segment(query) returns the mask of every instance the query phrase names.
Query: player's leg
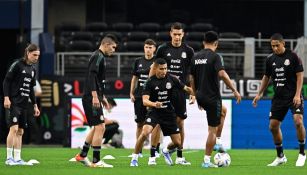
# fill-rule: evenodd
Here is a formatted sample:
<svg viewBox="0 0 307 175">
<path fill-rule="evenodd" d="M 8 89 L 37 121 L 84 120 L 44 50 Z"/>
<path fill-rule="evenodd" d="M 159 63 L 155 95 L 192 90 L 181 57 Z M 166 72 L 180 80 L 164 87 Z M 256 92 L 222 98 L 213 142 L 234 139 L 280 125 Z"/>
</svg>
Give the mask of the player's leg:
<svg viewBox="0 0 307 175">
<path fill-rule="evenodd" d="M 14 140 L 15 140 L 18 129 L 18 125 L 12 125 L 9 130 L 9 132 L 7 138 L 7 158 L 5 162 L 5 164 L 10 165 L 14 165 L 16 164 L 13 156 L 14 144 Z"/>
<path fill-rule="evenodd" d="M 207 137 L 205 153 L 204 157 L 204 161 L 202 165 L 203 168 L 216 168 L 217 166 L 212 163 L 211 162 L 211 156 L 213 149 L 213 148 L 216 143 L 216 136 L 218 127 L 221 123 L 221 119 L 222 105 L 221 99 L 216 99 L 211 102 L 207 102 L 202 104 L 200 101 L 199 104 L 200 105 L 205 109 L 207 114 L 208 132 L 208 137 Z"/>
<path fill-rule="evenodd" d="M 296 166 L 304 166 L 306 159 L 305 149 L 306 135 L 306 131 L 304 126 L 303 117 L 304 113 L 303 100 L 301 105 L 297 107 L 291 106 L 291 111 L 293 115 L 294 122 L 296 130 L 298 142 L 299 144 L 299 154 L 296 162 Z"/>
<path fill-rule="evenodd" d="M 157 147 L 161 144 L 159 143 L 160 141 L 161 130 L 160 125 L 156 125 L 152 132 L 151 137 L 151 148 L 150 152 L 151 156 L 149 157 L 155 157 L 159 154 L 157 150 Z"/>
<path fill-rule="evenodd" d="M 154 124 L 153 125 L 153 126 L 149 124 L 145 124 L 143 127 L 142 131 L 137 140 L 135 146 L 134 151 L 132 155 L 132 160 L 131 158 L 130 166 L 138 166 L 138 159 L 140 151 L 142 150 L 143 144 L 146 139 L 152 131 L 154 127 L 153 128 Z"/>
<path fill-rule="evenodd" d="M 277 156 L 272 163 L 271 163 L 266 166 L 277 166 L 283 164 L 287 162 L 287 159 L 285 155 L 284 155 L 282 142 L 283 142 L 282 132 L 280 127 L 283 120 L 289 108 L 286 106 L 282 106 L 279 104 L 278 103 L 279 100 L 272 100 L 272 105 L 270 115 L 270 119 L 269 128 L 271 132 L 275 146 Z"/>
<path fill-rule="evenodd" d="M 214 147 L 214 151 L 224 152 L 226 151 L 224 147 L 223 148 L 222 139 L 221 137 L 224 124 L 224 123 L 226 116 L 227 112 L 227 108 L 223 105 L 222 106 L 221 119 L 221 124 L 218 126 L 217 130 L 216 139 L 216 143 Z"/>
<path fill-rule="evenodd" d="M 136 98 L 134 102 L 135 119 L 136 124 L 137 122 L 136 135 L 136 139 L 138 139 L 142 131 L 144 124 L 145 124 L 146 114 L 147 111 L 145 106 L 143 104 L 142 98 Z M 140 155 L 142 158 L 142 149 L 141 149 L 139 157 Z"/>
<path fill-rule="evenodd" d="M 17 163 L 18 162 L 22 161 L 21 156 L 22 141 L 22 137 L 24 132 L 24 129 L 22 128 L 18 128 L 14 142 L 14 159 Z"/>
</svg>

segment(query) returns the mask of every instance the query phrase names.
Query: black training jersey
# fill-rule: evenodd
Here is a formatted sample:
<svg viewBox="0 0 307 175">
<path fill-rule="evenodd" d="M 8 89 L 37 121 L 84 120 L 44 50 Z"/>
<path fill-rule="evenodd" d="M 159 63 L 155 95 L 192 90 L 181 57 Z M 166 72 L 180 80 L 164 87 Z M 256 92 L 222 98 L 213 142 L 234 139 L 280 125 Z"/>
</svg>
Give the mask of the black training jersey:
<svg viewBox="0 0 307 175">
<path fill-rule="evenodd" d="M 155 102 L 159 101 L 159 102 L 163 103 L 162 107 L 158 109 L 159 108 L 150 108 L 150 110 L 160 113 L 172 113 L 174 112 L 174 108 L 171 102 L 171 98 L 172 91 L 174 88 L 183 89 L 185 85 L 177 78 L 172 75 L 168 74 L 163 78 L 159 79 L 155 76 L 150 77 L 146 82 L 144 86 L 143 95 L 149 95 L 150 97 L 149 101 Z"/>
<path fill-rule="evenodd" d="M 88 68 L 85 82 L 84 91 L 84 95 L 87 96 L 91 96 L 91 92 L 94 91 L 96 91 L 99 96 L 103 96 L 104 92 L 105 84 L 106 61 L 106 58 L 101 51 L 101 50 L 98 49 L 92 54 L 89 60 Z"/>
<path fill-rule="evenodd" d="M 194 54 L 194 50 L 191 47 L 184 43 L 182 43 L 180 47 L 175 47 L 170 43 L 172 42 L 168 42 L 163 44 L 158 47 L 156 57 L 159 58 L 163 58 L 166 60 L 168 68 L 168 72 L 172 74 L 177 76 L 182 82 L 186 84 L 187 82 L 187 77 L 190 72 L 189 73 L 190 69 L 191 60 Z"/>
<path fill-rule="evenodd" d="M 35 77 L 36 75 L 36 71 L 33 65 L 29 65 L 22 59 L 15 61 L 10 67 L 8 71 L 4 80 L 3 85 L 4 96 L 8 96 L 12 104 L 18 105 L 18 106 L 22 107 L 26 107 L 27 104 L 30 98 L 32 102 L 35 105 L 36 103 L 33 86 L 34 87 L 36 85 L 36 81 Z"/>
<path fill-rule="evenodd" d="M 219 82 L 218 73 L 219 71 L 224 69 L 224 64 L 223 59 L 221 56 L 210 49 L 204 49 L 199 52 L 200 53 L 195 54 L 194 58 L 192 59 L 191 68 L 191 74 L 193 75 L 195 83 L 196 95 L 202 96 L 204 99 L 211 100 L 218 98 L 221 98 L 219 87 Z"/>
<path fill-rule="evenodd" d="M 271 54 L 267 57 L 266 64 L 266 70 L 265 75 L 269 77 L 271 77 L 273 84 L 275 94 L 274 97 L 283 98 L 293 98 L 296 92 L 296 82 L 297 80 L 296 73 L 301 72 L 303 72 L 303 67 L 301 59 L 293 52 L 291 50 L 287 49 L 286 49 L 284 53 L 281 55 Z"/>
<path fill-rule="evenodd" d="M 150 67 L 152 64 L 155 58 L 156 57 L 154 57 L 150 59 L 146 59 L 143 55 L 143 57 L 137 58 L 134 63 L 132 73 L 133 75 L 138 77 L 138 80 L 136 88 L 134 92 L 135 97 L 141 97 L 142 95 L 143 87 L 146 80 L 148 79 L 149 75 Z"/>
</svg>

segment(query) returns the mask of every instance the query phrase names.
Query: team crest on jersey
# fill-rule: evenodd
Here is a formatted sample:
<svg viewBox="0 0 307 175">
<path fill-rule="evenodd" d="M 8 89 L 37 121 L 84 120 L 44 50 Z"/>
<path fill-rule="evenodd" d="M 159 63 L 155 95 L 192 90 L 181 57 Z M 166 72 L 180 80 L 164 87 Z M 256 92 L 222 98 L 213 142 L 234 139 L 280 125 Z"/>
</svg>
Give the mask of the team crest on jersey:
<svg viewBox="0 0 307 175">
<path fill-rule="evenodd" d="M 290 66 L 290 62 L 289 59 L 286 59 L 284 63 L 284 65 L 288 66 L 289 64 Z"/>
<path fill-rule="evenodd" d="M 31 73 L 32 79 L 34 76 L 34 71 L 32 71 Z"/>
<path fill-rule="evenodd" d="M 187 58 L 187 56 L 186 52 L 182 52 L 181 57 L 183 58 Z"/>
<path fill-rule="evenodd" d="M 167 82 L 166 85 L 166 89 L 171 89 L 172 87 L 171 83 L 169 82 Z"/>
</svg>

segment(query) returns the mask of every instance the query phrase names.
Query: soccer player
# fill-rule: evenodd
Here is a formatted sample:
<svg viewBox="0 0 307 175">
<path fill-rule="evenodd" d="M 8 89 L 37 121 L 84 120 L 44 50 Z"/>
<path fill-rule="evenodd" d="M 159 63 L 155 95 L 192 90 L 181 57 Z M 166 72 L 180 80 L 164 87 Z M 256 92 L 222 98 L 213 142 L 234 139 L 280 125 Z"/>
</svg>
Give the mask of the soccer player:
<svg viewBox="0 0 307 175">
<path fill-rule="evenodd" d="M 189 74 L 191 60 L 194 54 L 194 50 L 186 44 L 182 42 L 184 35 L 184 31 L 183 27 L 181 23 L 176 22 L 171 25 L 170 34 L 171 38 L 171 42 L 167 42 L 161 45 L 158 49 L 156 55 L 157 58 L 163 58 L 166 60 L 168 67 L 168 72 L 176 76 L 185 84 L 187 84 L 190 73 Z M 186 159 L 182 156 L 182 152 L 183 146 L 185 133 L 184 126 L 184 121 L 187 117 L 186 106 L 186 94 L 183 90 L 179 89 L 174 89 L 172 96 L 172 100 L 175 110 L 177 118 L 177 122 L 179 129 L 181 138 L 181 142 L 180 147 L 177 148 L 177 153 L 176 164 L 187 165 L 191 165 L 191 163 L 185 160 Z M 190 96 L 190 104 L 194 103 L 195 99 L 195 96 Z M 150 75 L 154 74 L 154 69 L 152 69 Z M 154 143 L 151 145 L 158 145 L 158 143 Z M 171 150 L 172 153 L 176 150 Z"/>
<path fill-rule="evenodd" d="M 34 66 L 38 61 L 40 53 L 39 47 L 34 44 L 29 44 L 25 50 L 24 57 L 14 62 L 10 67 L 6 75 L 3 83 L 4 99 L 4 107 L 8 110 L 9 114 L 7 117 L 7 123 L 9 127 L 9 132 L 7 138 L 7 159 L 5 162 L 6 165 L 33 165 L 26 162 L 21 159 L 22 135 L 23 137 L 24 130 L 27 126 L 27 122 L 26 117 L 29 98 L 30 98 L 33 106 L 34 112 L 34 116 L 38 117 L 40 114 L 36 101 L 33 87 L 35 86 L 36 78 L 36 71 Z"/>
<path fill-rule="evenodd" d="M 222 57 L 215 52 L 218 46 L 218 35 L 215 31 L 210 31 L 205 33 L 204 41 L 205 45 L 205 49 L 204 49 L 194 56 L 191 66 L 191 71 L 192 77 L 191 82 L 191 86 L 196 95 L 196 99 L 198 104 L 200 108 L 205 110 L 207 115 L 208 127 L 208 137 L 206 143 L 206 147 L 205 151 L 204 160 L 202 167 L 207 168 L 218 167 L 210 161 L 213 148 L 216 142 L 216 136 L 218 127 L 221 123 L 222 102 L 219 87 L 219 78 L 221 78 L 228 87 L 232 90 L 238 104 L 241 100 L 241 96 L 239 93 L 234 87 L 228 75 L 224 69 L 224 63 Z"/>
<path fill-rule="evenodd" d="M 277 166 L 286 163 L 287 159 L 283 152 L 282 137 L 282 132 L 280 126 L 285 116 L 289 109 L 291 110 L 293 117 L 296 129 L 299 148 L 299 154 L 296 162 L 296 166 L 304 166 L 306 158 L 304 150 L 305 146 L 305 137 L 306 133 L 303 122 L 304 107 L 303 102 L 303 98 L 301 93 L 303 82 L 303 67 L 301 59 L 296 54 L 290 50 L 285 48 L 285 44 L 282 34 L 276 33 L 271 36 L 271 45 L 273 53 L 268 56 L 266 60 L 266 71 L 262 79 L 259 91 L 253 100 L 253 106 L 256 107 L 258 101 L 262 96 L 265 89 L 268 85 L 271 78 L 274 88 L 274 96 L 272 100 L 272 104 L 269 116 L 270 118 L 270 122 L 269 127 L 273 137 L 277 154 L 276 159 L 267 166 Z"/>
<path fill-rule="evenodd" d="M 137 123 L 136 136 L 137 139 L 140 135 L 142 131 L 143 126 L 145 122 L 146 114 L 147 111 L 145 106 L 143 105 L 142 96 L 143 87 L 145 82 L 148 78 L 150 69 L 150 67 L 155 59 L 154 53 L 156 50 L 156 45 L 155 41 L 151 39 L 147 39 L 144 43 L 144 56 L 141 57 L 136 59 L 134 63 L 132 74 L 133 74 L 131 81 L 130 90 L 130 99 L 134 104 L 135 118 L 135 122 Z M 160 130 L 158 128 L 153 130 L 153 137 L 151 137 L 154 143 L 158 142 L 160 134 L 159 135 Z M 140 151 L 140 156 L 143 156 L 141 155 L 142 151 Z M 156 134 L 154 133 L 159 132 Z"/>
<path fill-rule="evenodd" d="M 168 145 L 168 147 L 163 149 L 162 152 L 164 154 L 165 160 L 168 165 L 173 165 L 173 162 L 169 153 L 169 150 L 175 149 L 176 147 L 180 147 L 181 141 L 178 127 L 176 121 L 176 115 L 173 106 L 171 102 L 171 95 L 175 88 L 182 89 L 190 94 L 193 93 L 192 89 L 183 84 L 179 79 L 171 75 L 167 74 L 167 64 L 165 60 L 161 58 L 157 58 L 154 63 L 155 70 L 155 75 L 149 78 L 145 84 L 142 99 L 143 97 L 143 104 L 148 107 L 149 107 L 145 124 L 135 146 L 135 147 L 130 166 L 138 166 L 138 155 L 146 138 L 152 131 L 155 126 L 159 124 L 164 135 L 171 137 L 172 143 Z M 148 163 L 148 165 L 156 165 L 155 157 L 151 157 L 151 159 Z"/>
<path fill-rule="evenodd" d="M 102 40 L 98 50 L 95 51 L 91 56 L 89 60 L 88 68 L 85 81 L 84 94 L 82 98 L 82 102 L 85 113 L 89 126 L 92 127 L 88 134 L 86 138 L 82 149 L 80 153 L 75 156 L 75 159 L 80 162 L 87 166 L 94 167 L 103 167 L 112 168 L 113 166 L 106 163 L 100 159 L 100 154 L 102 139 L 104 134 L 105 128 L 104 118 L 103 111 L 103 104 L 106 109 L 109 108 L 107 99 L 104 95 L 105 80 L 106 68 L 106 57 L 110 56 L 114 53 L 117 46 L 117 40 L 115 36 L 108 33 Z M 87 157 L 90 146 L 92 146 L 93 150 L 93 159 L 91 163 Z"/>
</svg>

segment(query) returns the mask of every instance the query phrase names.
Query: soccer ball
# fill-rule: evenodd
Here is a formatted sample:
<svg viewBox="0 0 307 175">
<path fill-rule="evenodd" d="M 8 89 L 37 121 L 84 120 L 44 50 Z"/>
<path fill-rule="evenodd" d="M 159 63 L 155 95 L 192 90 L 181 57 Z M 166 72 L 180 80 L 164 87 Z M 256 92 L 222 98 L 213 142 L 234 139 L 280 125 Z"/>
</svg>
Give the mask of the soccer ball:
<svg viewBox="0 0 307 175">
<path fill-rule="evenodd" d="M 219 167 L 226 167 L 230 165 L 231 161 L 230 155 L 227 153 L 217 153 L 216 155 L 215 153 L 214 159 L 214 163 Z"/>
</svg>

